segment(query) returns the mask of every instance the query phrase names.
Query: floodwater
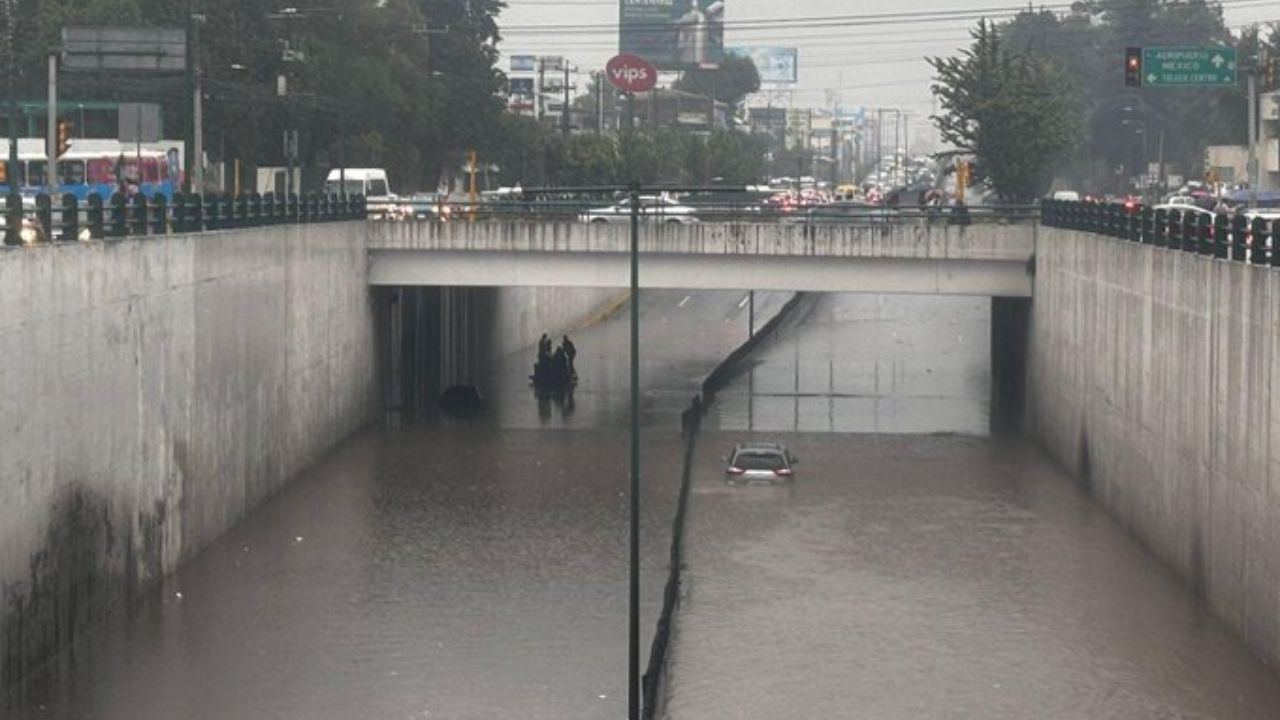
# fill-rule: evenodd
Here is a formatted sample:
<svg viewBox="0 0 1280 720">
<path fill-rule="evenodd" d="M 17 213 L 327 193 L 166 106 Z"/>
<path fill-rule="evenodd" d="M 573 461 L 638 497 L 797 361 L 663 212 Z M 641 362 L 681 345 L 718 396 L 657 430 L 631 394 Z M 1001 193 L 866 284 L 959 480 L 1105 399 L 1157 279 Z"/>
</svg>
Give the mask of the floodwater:
<svg viewBox="0 0 1280 720">
<path fill-rule="evenodd" d="M 165 584 L 155 601 L 121 614 L 53 664 L 20 695 L 0 704 L 3 718 L 74 720 L 348 720 L 352 718 L 617 718 L 626 716 L 629 361 L 627 311 L 575 335 L 581 383 L 572 397 L 535 399 L 526 379 L 532 355 L 507 358 L 485 384 L 489 415 L 473 423 L 437 421 L 396 430 L 373 430 L 355 437 L 200 554 Z M 653 293 L 642 301 L 643 450 L 642 455 L 642 622 L 645 656 L 659 606 L 682 456 L 678 418 L 707 372 L 747 336 L 745 293 Z M 777 295 L 761 296 L 757 311 L 781 305 Z"/>
<path fill-rule="evenodd" d="M 752 374 L 737 378 L 725 394 L 730 400 L 700 439 L 695 460 L 683 583 L 665 692 L 664 717 L 673 720 L 828 718 L 927 719 L 1280 718 L 1280 680 L 1219 623 L 1189 590 L 1037 450 L 1021 440 L 985 435 L 987 381 L 972 374 L 981 349 L 956 338 L 973 331 L 973 305 L 943 299 L 826 297 L 820 299 L 807 320 L 770 345 Z M 721 458 L 734 443 L 749 438 L 782 440 L 800 457 L 793 485 L 727 487 Z M 958 331 L 923 334 L 882 326 L 868 309 L 882 302 L 889 313 Z M 913 360 L 898 350 L 909 344 Z"/>
</svg>

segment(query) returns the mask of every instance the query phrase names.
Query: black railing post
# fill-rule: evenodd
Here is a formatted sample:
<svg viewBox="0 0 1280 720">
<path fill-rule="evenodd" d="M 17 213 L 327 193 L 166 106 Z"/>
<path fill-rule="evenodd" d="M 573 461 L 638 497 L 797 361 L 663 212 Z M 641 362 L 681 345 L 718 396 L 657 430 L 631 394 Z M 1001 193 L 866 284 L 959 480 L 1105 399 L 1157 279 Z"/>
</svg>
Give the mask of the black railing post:
<svg viewBox="0 0 1280 720">
<path fill-rule="evenodd" d="M 249 226 L 249 199 L 247 195 L 243 193 L 234 197 L 234 210 L 235 218 L 233 224 L 234 227 L 242 228 Z"/>
<path fill-rule="evenodd" d="M 248 194 L 248 200 L 247 225 L 256 227 L 263 224 L 262 213 L 262 196 L 256 192 Z"/>
<path fill-rule="evenodd" d="M 1211 251 L 1214 257 L 1221 259 L 1227 259 L 1230 255 L 1230 233 L 1231 225 L 1227 215 L 1220 213 L 1215 213 L 1212 220 L 1212 228 L 1208 239 L 1212 246 Z"/>
<path fill-rule="evenodd" d="M 79 240 L 79 204 L 75 194 L 65 193 L 61 198 L 62 213 L 61 217 L 62 241 L 73 242 Z"/>
<path fill-rule="evenodd" d="M 1167 247 L 1171 244 L 1169 240 L 1170 236 L 1169 215 L 1167 210 L 1163 209 L 1158 209 L 1153 212 L 1153 244 L 1158 247 Z"/>
<path fill-rule="evenodd" d="M 1194 229 L 1194 236 L 1195 240 L 1193 244 L 1192 250 L 1198 254 L 1209 255 L 1213 254 L 1212 235 L 1212 223 L 1210 218 L 1207 214 L 1201 213 L 1197 213 L 1193 215 Z"/>
<path fill-rule="evenodd" d="M 1142 236 L 1142 225 L 1138 207 L 1130 208 L 1124 205 L 1124 211 L 1126 216 L 1128 240 L 1135 243 L 1141 242 Z"/>
<path fill-rule="evenodd" d="M 117 192 L 112 194 L 110 201 L 110 224 L 109 235 L 114 238 L 122 238 L 126 236 L 128 229 L 126 219 L 126 197 L 121 193 Z"/>
<path fill-rule="evenodd" d="M 1154 244 L 1154 212 L 1150 206 L 1144 205 L 1141 210 L 1141 243 L 1149 245 Z"/>
<path fill-rule="evenodd" d="M 147 201 L 146 196 L 140 192 L 131 197 L 129 211 L 131 221 L 129 231 L 131 235 L 140 236 L 146 236 L 148 232 L 147 211 Z"/>
<path fill-rule="evenodd" d="M 1269 221 L 1269 231 L 1267 235 L 1268 240 L 1267 245 L 1269 249 L 1268 256 L 1270 267 L 1280 267 L 1280 221 Z"/>
<path fill-rule="evenodd" d="M 195 233 L 203 232 L 206 228 L 205 197 L 200 193 L 190 193 L 187 195 L 188 209 L 188 216 L 187 231 Z"/>
<path fill-rule="evenodd" d="M 52 241 L 53 237 L 53 217 L 52 198 L 46 193 L 42 193 L 36 196 L 37 216 L 37 220 L 42 230 L 44 238 L 48 241 Z"/>
<path fill-rule="evenodd" d="M 95 239 L 101 239 L 106 237 L 105 226 L 105 215 L 103 199 L 101 195 L 97 193 L 92 193 L 87 197 L 88 203 L 87 219 L 90 238 Z"/>
<path fill-rule="evenodd" d="M 1230 259 L 1239 262 L 1247 262 L 1249 239 L 1249 220 L 1241 214 L 1236 214 L 1230 220 L 1231 246 Z"/>
<path fill-rule="evenodd" d="M 284 223 L 293 224 L 299 222 L 300 214 L 300 203 L 298 193 L 294 192 L 287 193 Z"/>
<path fill-rule="evenodd" d="M 168 211 L 168 201 L 166 196 L 158 193 L 153 197 L 152 204 L 152 213 L 151 217 L 153 234 L 162 235 L 168 234 L 169 230 Z"/>
<path fill-rule="evenodd" d="M 1269 239 L 1267 221 L 1260 217 L 1255 217 L 1251 223 L 1248 243 L 1251 247 L 1250 262 L 1255 265 L 1262 265 L 1268 263 L 1268 251 L 1275 253 L 1274 247 L 1268 249 Z"/>
</svg>

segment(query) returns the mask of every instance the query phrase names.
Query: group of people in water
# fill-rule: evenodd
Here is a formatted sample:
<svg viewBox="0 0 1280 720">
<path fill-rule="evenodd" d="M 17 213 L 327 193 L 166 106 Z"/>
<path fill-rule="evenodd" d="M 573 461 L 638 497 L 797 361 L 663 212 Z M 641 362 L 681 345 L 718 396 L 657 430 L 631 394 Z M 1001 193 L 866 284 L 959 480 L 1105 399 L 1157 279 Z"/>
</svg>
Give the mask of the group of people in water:
<svg viewBox="0 0 1280 720">
<path fill-rule="evenodd" d="M 574 362 L 577 353 L 576 348 L 567 335 L 563 336 L 561 344 L 553 350 L 551 339 L 544 332 L 538 343 L 537 357 L 531 379 L 536 385 L 570 385 L 577 381 L 577 375 Z"/>
</svg>

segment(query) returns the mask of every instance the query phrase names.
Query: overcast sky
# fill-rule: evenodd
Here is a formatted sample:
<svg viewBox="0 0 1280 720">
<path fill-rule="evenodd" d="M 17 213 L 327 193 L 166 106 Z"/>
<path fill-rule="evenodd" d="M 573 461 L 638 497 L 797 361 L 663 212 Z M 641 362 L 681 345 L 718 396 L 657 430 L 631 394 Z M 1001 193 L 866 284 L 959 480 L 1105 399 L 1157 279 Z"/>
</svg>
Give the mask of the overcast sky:
<svg viewBox="0 0 1280 720">
<path fill-rule="evenodd" d="M 890 2 L 861 0 L 726 0 L 726 45 L 768 45 L 791 46 L 799 48 L 799 82 L 794 93 L 775 94 L 774 105 L 794 102 L 796 106 L 831 107 L 834 91 L 844 107 L 900 108 L 923 121 L 933 108 L 928 86 L 930 72 L 923 56 L 952 54 L 967 41 L 972 19 L 937 22 L 905 22 L 885 26 L 830 28 L 735 29 L 734 22 L 798 17 L 817 17 L 1026 7 L 1026 0 L 894 0 Z M 507 0 L 509 6 L 500 17 L 500 26 L 510 29 L 500 47 L 504 54 L 563 54 L 585 70 L 600 69 L 617 50 L 618 0 Z M 1225 0 L 1228 25 L 1280 19 L 1280 3 L 1275 0 Z M 613 28 L 596 32 L 529 32 L 521 29 L 539 25 L 605 25 Z M 1066 6 L 1065 0 L 1058 0 L 1050 6 Z"/>
</svg>

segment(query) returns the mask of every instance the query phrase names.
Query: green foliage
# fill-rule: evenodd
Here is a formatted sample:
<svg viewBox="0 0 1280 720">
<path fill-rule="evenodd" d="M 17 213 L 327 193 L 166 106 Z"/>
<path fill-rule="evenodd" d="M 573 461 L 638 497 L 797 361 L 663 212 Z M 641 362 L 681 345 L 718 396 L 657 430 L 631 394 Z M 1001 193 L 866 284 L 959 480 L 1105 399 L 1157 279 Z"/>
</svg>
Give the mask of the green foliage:
<svg viewBox="0 0 1280 720">
<path fill-rule="evenodd" d="M 1025 202 L 1033 200 L 1048 189 L 1057 165 L 1077 143 L 1080 127 L 1079 114 L 1062 71 L 1038 56 L 1007 51 L 995 26 L 982 20 L 972 35 L 974 43 L 958 57 L 928 59 L 936 73 L 933 89 L 943 112 L 933 119 L 944 141 L 957 148 L 954 154 L 972 154 L 976 159 L 975 178 L 988 180 L 1004 202 Z"/>
<path fill-rule="evenodd" d="M 268 3 L 261 0 L 65 0 L 18 0 L 20 91 L 28 97 L 43 97 L 45 53 L 58 46 L 61 27 L 74 24 L 186 26 L 189 7 L 204 15 L 198 50 L 206 92 L 206 146 L 215 159 L 241 157 L 264 164 L 283 164 L 280 135 L 286 126 L 299 129 L 304 164 L 330 166 L 346 155 L 348 164 L 382 158 L 398 190 L 434 185 L 439 168 L 460 166 L 467 149 L 496 154 L 502 142 L 504 107 L 498 93 L 505 80 L 495 66 L 499 0 L 470 0 L 464 3 L 427 0 L 318 0 L 296 4 L 303 11 L 290 20 L 275 12 L 288 3 Z M 66 74 L 63 97 L 142 100 L 163 103 L 171 136 L 179 133 L 188 103 L 182 78 Z M 283 41 L 306 56 L 302 62 L 284 63 L 281 52 Z M 288 74 L 290 94 L 284 99 L 276 95 L 276 76 Z M 448 33 L 423 34 L 422 30 L 447 27 Z"/>
<path fill-rule="evenodd" d="M 747 95 L 758 91 L 760 87 L 760 77 L 753 60 L 747 57 L 727 55 L 721 63 L 719 68 L 711 69 L 694 69 L 684 72 L 673 86 L 676 89 L 712 98 L 736 108 Z"/>
<path fill-rule="evenodd" d="M 1220 7 L 1200 0 L 1104 0 L 1078 3 L 1071 14 L 1060 17 L 1049 11 L 1028 9 L 998 28 L 1005 48 L 1042 58 L 1062 69 L 1084 117 L 1085 132 L 1078 157 L 1069 170 L 1078 182 L 1097 187 L 1121 165 L 1134 173 L 1155 160 L 1162 145 L 1165 160 L 1191 173 L 1201 166 L 1205 145 L 1243 143 L 1246 132 L 1246 109 L 1244 80 L 1235 88 L 1180 88 L 1176 89 L 1128 88 L 1123 83 L 1124 48 L 1131 46 L 1188 46 L 1229 45 L 1237 47 L 1242 68 L 1253 65 L 1262 46 L 1280 51 L 1274 27 L 1263 41 L 1255 29 L 1234 38 L 1223 23 Z"/>
</svg>

